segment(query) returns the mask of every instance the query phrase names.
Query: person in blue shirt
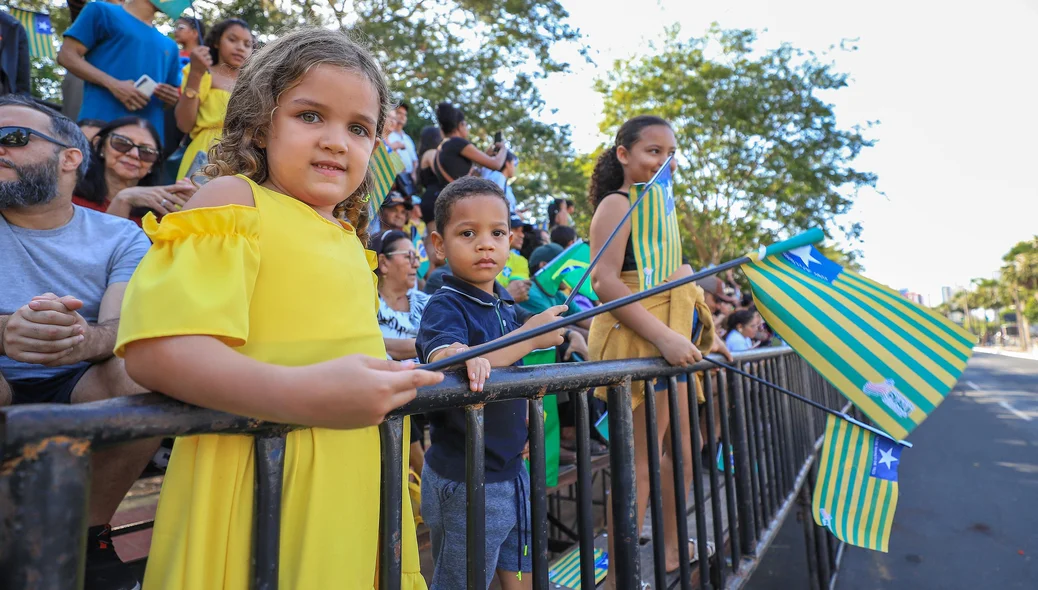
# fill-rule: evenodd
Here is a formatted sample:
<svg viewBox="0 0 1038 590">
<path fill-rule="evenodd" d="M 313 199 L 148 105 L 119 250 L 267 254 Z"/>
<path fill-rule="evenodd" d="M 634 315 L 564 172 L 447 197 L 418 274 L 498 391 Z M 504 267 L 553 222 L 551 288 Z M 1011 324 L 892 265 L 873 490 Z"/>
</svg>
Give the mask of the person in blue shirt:
<svg viewBox="0 0 1038 590">
<path fill-rule="evenodd" d="M 493 341 L 513 331 L 530 329 L 556 320 L 566 308 L 557 305 L 537 315 L 520 314 L 508 292 L 495 281 L 509 254 L 509 209 L 503 191 L 492 181 L 467 175 L 445 186 L 435 205 L 436 231 L 431 234 L 433 247 L 453 271 L 427 303 L 415 344 L 420 360 L 428 363 L 452 356 L 470 347 Z M 530 524 L 529 477 L 521 461 L 527 439 L 527 401 L 510 399 L 485 405 L 486 587 L 490 585 L 496 571 L 503 590 L 532 588 L 532 579 L 520 573 L 533 571 L 528 547 Z M 452 590 L 466 587 L 465 410 L 458 408 L 428 414 L 432 434 L 422 475 L 421 514 L 430 530 L 435 566 L 430 590 Z M 471 391 L 481 391 L 493 367 L 517 366 L 526 353 L 562 344 L 562 330 L 557 330 L 466 362 Z"/>
<path fill-rule="evenodd" d="M 158 32 L 152 24 L 158 8 L 147 0 L 129 0 L 123 5 L 95 2 L 88 3 L 65 34 L 65 39 L 57 58 L 58 63 L 85 82 L 82 105 L 78 117 L 109 121 L 134 114 L 150 121 L 162 137 L 164 133 L 163 103 L 174 106 L 179 97 L 180 71 L 178 46 L 173 40 Z M 135 87 L 135 82 L 145 73 L 158 85 L 150 98 Z"/>
</svg>

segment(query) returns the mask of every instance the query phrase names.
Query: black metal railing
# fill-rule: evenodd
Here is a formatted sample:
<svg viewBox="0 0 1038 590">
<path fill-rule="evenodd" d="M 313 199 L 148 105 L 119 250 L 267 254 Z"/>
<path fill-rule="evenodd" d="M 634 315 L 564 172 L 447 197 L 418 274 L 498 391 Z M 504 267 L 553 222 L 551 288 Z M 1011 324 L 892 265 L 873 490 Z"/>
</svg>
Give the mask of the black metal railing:
<svg viewBox="0 0 1038 590">
<path fill-rule="evenodd" d="M 658 358 L 542 366 L 497 370 L 482 392 L 473 393 L 460 376 L 451 374 L 442 384 L 421 390 L 414 401 L 392 413 L 380 427 L 382 446 L 380 590 L 401 587 L 402 416 L 456 407 L 466 409 L 467 570 L 468 588 L 482 588 L 485 580 L 484 404 L 511 399 L 529 399 L 533 584 L 535 589 L 549 589 L 548 515 L 542 398 L 548 392 L 569 392 L 576 406 L 577 458 L 577 530 L 582 588 L 595 588 L 594 546 L 596 525 L 592 508 L 590 429 L 587 397 L 594 387 L 608 387 L 610 506 L 612 510 L 614 575 L 619 589 L 640 589 L 643 569 L 652 569 L 655 588 L 738 588 L 746 582 L 792 507 L 809 500 L 810 486 L 805 484 L 814 466 L 825 421 L 821 411 L 796 401 L 748 377 L 704 363 L 675 369 Z M 287 427 L 187 405 L 154 393 L 89 404 L 17 406 L 0 410 L 0 439 L 3 462 L 0 474 L 0 588 L 78 589 L 82 586 L 90 453 L 97 448 L 151 437 L 214 433 L 255 435 L 256 444 L 255 518 L 251 580 L 253 589 L 277 589 L 281 487 Z M 665 450 L 673 459 L 677 514 L 689 514 L 690 520 L 678 518 L 678 539 L 686 539 L 694 525 L 699 561 L 691 567 L 686 543 L 679 543 L 681 568 L 675 573 L 665 572 L 661 484 L 656 443 L 656 398 L 647 395 L 646 427 L 649 445 L 651 541 L 643 545 L 636 512 L 634 430 L 630 385 L 635 380 L 666 379 L 669 415 L 680 416 L 678 376 L 684 374 L 692 385 L 701 373 L 706 402 L 698 407 L 694 387 L 687 387 L 689 408 L 695 408 L 687 425 L 671 419 L 671 447 Z M 842 405 L 840 394 L 787 347 L 736 354 L 735 367 L 833 408 Z M 840 549 L 828 532 L 813 525 L 807 515 L 804 530 L 812 588 L 827 587 L 838 567 Z M 722 457 L 722 469 L 704 462 L 694 444 L 691 465 L 684 464 L 681 439 L 687 427 L 694 442 L 704 436 L 707 458 Z M 691 510 L 683 473 L 692 468 Z M 709 555 L 708 540 L 716 547 L 716 555 Z"/>
</svg>

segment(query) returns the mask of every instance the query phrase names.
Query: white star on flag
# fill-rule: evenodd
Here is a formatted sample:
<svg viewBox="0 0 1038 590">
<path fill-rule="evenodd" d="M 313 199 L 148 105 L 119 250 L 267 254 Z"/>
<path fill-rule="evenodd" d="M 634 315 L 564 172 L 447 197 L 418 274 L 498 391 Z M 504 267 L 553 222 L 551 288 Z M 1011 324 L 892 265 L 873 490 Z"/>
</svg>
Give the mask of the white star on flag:
<svg viewBox="0 0 1038 590">
<path fill-rule="evenodd" d="M 886 450 L 880 450 L 881 457 L 878 462 L 881 464 L 885 465 L 887 469 L 891 469 L 891 464 L 894 462 L 898 462 L 898 459 L 894 458 L 893 455 L 892 449 L 888 449 Z"/>
<path fill-rule="evenodd" d="M 831 523 L 831 517 L 827 510 L 823 509 L 819 512 L 822 518 L 822 526 L 829 527 Z"/>
<path fill-rule="evenodd" d="M 811 246 L 807 245 L 789 250 L 789 254 L 800 259 L 805 266 L 810 267 L 811 262 L 818 263 L 822 262 L 813 257 L 811 253 Z"/>
</svg>

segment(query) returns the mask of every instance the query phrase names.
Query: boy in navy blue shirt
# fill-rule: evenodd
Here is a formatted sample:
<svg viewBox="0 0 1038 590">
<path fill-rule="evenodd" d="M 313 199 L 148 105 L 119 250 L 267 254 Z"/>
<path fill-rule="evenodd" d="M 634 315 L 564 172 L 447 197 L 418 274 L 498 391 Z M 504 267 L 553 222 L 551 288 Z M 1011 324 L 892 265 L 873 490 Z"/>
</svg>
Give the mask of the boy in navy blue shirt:
<svg viewBox="0 0 1038 590">
<path fill-rule="evenodd" d="M 458 353 L 466 348 L 496 340 L 513 331 L 528 329 L 557 320 L 566 307 L 555 306 L 521 324 L 512 297 L 495 281 L 508 259 L 510 230 L 508 201 L 499 187 L 489 180 L 469 176 L 456 180 L 443 189 L 434 205 L 437 230 L 431 234 L 433 248 L 446 259 L 452 273 L 427 303 L 415 345 L 420 359 L 426 364 Z M 527 405 L 525 399 L 488 403 L 484 410 L 485 440 L 486 540 L 487 587 L 496 571 L 503 590 L 532 588 L 531 577 L 520 574 L 532 571 L 529 553 L 529 478 L 521 460 L 527 439 Z M 422 517 L 430 529 L 435 566 L 430 590 L 452 590 L 466 587 L 466 547 L 465 418 L 463 408 L 429 414 L 431 441 L 422 475 Z M 522 357 L 534 350 L 562 344 L 561 329 L 466 362 L 471 390 L 480 392 L 493 367 L 520 365 Z"/>
</svg>

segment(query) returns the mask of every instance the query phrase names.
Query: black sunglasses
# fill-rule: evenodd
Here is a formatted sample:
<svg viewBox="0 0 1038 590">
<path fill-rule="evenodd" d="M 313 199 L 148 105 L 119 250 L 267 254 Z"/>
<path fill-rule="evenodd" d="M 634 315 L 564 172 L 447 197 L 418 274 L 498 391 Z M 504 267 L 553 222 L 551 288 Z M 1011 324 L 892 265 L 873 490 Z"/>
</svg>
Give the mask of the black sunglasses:
<svg viewBox="0 0 1038 590">
<path fill-rule="evenodd" d="M 70 148 L 74 147 L 47 135 L 30 128 L 21 126 L 5 126 L 0 128 L 0 146 L 7 147 L 24 147 L 30 142 L 30 136 L 34 135 L 49 142 L 65 148 Z"/>
<path fill-rule="evenodd" d="M 124 154 L 128 153 L 134 148 L 138 148 L 139 159 L 144 162 L 153 163 L 158 160 L 160 153 L 156 148 L 147 145 L 137 144 L 125 136 L 113 133 L 109 137 L 111 147 L 117 151 Z"/>
</svg>

